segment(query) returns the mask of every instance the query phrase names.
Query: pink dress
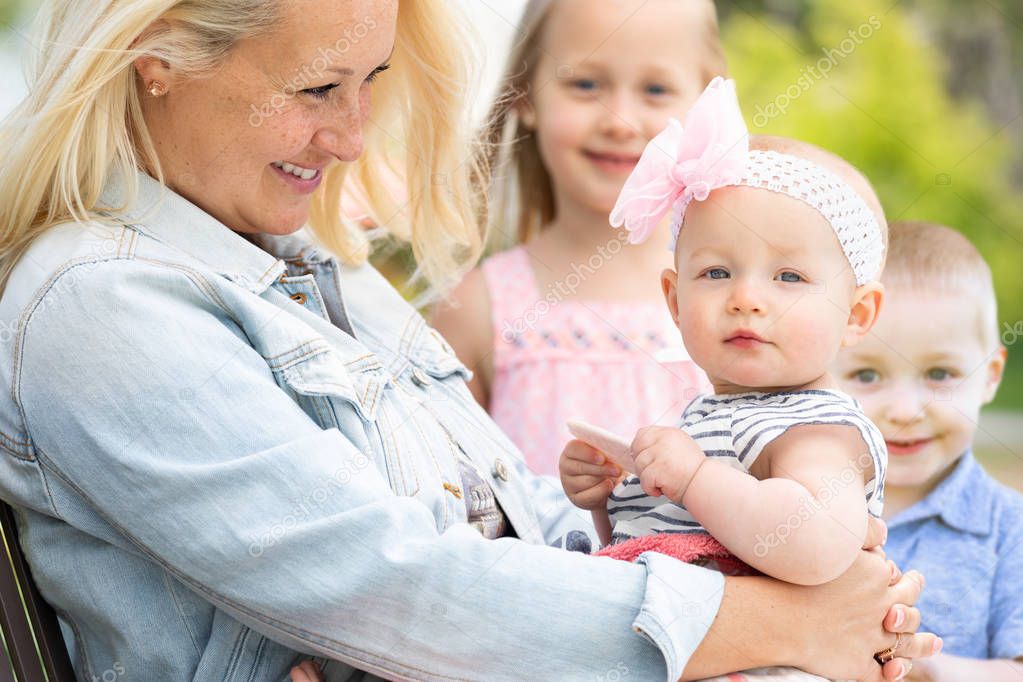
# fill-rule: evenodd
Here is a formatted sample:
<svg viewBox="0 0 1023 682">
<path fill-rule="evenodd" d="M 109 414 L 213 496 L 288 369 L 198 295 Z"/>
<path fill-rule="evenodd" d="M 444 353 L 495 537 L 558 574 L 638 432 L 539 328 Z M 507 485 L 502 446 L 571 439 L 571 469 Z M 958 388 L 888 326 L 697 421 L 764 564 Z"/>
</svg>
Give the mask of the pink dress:
<svg viewBox="0 0 1023 682">
<path fill-rule="evenodd" d="M 561 292 L 573 289 L 572 279 L 587 274 L 581 269 L 541 296 L 525 249 L 520 246 L 488 258 L 481 266 L 489 294 L 494 328 L 494 369 L 489 408 L 492 417 L 522 451 L 529 466 L 537 473 L 557 475 L 558 457 L 571 437 L 565 424 L 569 419 L 582 419 L 631 440 L 639 428 L 653 424 L 676 425 L 683 410 L 696 395 L 712 390 L 705 375 L 688 357 L 664 303 L 563 300 Z"/>
</svg>

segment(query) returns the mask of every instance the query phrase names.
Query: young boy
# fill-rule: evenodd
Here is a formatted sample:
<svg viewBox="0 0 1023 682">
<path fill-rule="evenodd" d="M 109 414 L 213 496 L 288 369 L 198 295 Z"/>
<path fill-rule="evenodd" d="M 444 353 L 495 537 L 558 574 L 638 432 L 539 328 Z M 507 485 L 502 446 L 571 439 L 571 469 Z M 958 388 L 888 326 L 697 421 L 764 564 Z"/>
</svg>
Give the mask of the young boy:
<svg viewBox="0 0 1023 682">
<path fill-rule="evenodd" d="M 991 272 L 978 251 L 959 233 L 947 227 L 922 223 L 891 224 L 889 253 L 882 280 L 886 288 L 886 304 L 870 336 L 839 354 L 835 374 L 885 436 L 889 457 L 883 516 L 890 526 L 886 552 L 899 566 L 918 570 L 927 576 L 927 585 L 917 606 L 923 611 L 921 629 L 939 634 L 945 643 L 940 656 L 918 660 L 910 680 L 1023 680 L 1023 520 L 1023 497 L 994 481 L 975 460 L 970 449 L 981 407 L 993 399 L 1003 373 L 1007 352 L 998 341 L 996 307 Z"/>
</svg>

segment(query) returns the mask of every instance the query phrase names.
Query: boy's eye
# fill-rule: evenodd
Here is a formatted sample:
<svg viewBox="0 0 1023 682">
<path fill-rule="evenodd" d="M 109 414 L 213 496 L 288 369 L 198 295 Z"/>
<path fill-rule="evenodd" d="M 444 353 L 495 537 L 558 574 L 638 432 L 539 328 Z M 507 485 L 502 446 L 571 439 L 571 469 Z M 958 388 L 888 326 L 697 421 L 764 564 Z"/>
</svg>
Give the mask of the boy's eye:
<svg viewBox="0 0 1023 682">
<path fill-rule="evenodd" d="M 865 384 L 870 384 L 878 382 L 880 379 L 880 374 L 876 370 L 870 369 L 862 369 L 852 373 L 852 378 L 855 380 Z"/>
<path fill-rule="evenodd" d="M 332 83 L 323 86 L 302 90 L 301 92 L 312 96 L 319 99 L 325 99 L 328 95 L 329 91 L 337 87 L 339 87 L 340 83 Z"/>
<path fill-rule="evenodd" d="M 708 278 L 713 279 L 726 279 L 730 277 L 728 271 L 722 268 L 712 268 L 705 273 Z"/>
<path fill-rule="evenodd" d="M 779 274 L 776 279 L 784 282 L 795 283 L 799 282 L 804 281 L 803 277 L 797 273 L 790 271 L 786 271 Z"/>
<path fill-rule="evenodd" d="M 944 368 L 932 368 L 926 371 L 927 379 L 931 381 L 945 381 L 952 378 L 952 373 Z"/>
</svg>

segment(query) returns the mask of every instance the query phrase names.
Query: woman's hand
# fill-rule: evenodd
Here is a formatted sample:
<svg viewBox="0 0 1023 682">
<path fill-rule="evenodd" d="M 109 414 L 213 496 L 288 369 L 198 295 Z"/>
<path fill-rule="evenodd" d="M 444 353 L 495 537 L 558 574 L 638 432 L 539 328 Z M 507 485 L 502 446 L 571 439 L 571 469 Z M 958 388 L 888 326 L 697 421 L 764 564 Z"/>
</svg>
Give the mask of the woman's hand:
<svg viewBox="0 0 1023 682">
<path fill-rule="evenodd" d="M 853 677 L 859 680 L 895 680 L 905 675 L 911 667 L 911 660 L 928 657 L 940 650 L 941 640 L 931 633 L 915 634 L 920 624 L 920 612 L 914 606 L 924 585 L 923 576 L 914 570 L 902 575 L 893 562 L 887 560 L 881 547 L 888 530 L 883 522 L 871 517 L 864 548 L 848 571 L 834 581 L 823 585 L 797 588 L 802 611 L 812 630 L 821 634 L 811 640 L 812 649 L 806 652 L 805 660 L 794 662 L 801 668 L 831 678 Z M 893 646 L 896 641 L 895 633 L 903 634 L 896 658 L 880 667 L 871 655 Z"/>
<path fill-rule="evenodd" d="M 579 440 L 572 440 L 566 445 L 559 460 L 559 473 L 565 493 L 575 506 L 587 510 L 603 509 L 611 492 L 624 475 L 620 469 L 612 463 L 599 451 Z"/>
</svg>

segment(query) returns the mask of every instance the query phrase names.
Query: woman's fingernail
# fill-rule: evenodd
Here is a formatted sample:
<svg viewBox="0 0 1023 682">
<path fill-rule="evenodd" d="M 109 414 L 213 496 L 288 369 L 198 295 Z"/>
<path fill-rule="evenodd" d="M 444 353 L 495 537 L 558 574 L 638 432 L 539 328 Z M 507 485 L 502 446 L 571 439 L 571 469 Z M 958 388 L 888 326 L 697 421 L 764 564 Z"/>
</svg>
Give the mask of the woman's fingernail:
<svg viewBox="0 0 1023 682">
<path fill-rule="evenodd" d="M 934 645 L 933 644 L 931 655 L 937 655 L 941 651 L 943 646 L 943 642 L 940 637 L 936 639 Z"/>
<path fill-rule="evenodd" d="M 901 627 L 905 620 L 905 611 L 901 608 L 896 608 L 896 615 L 893 627 L 897 628 Z"/>
<path fill-rule="evenodd" d="M 895 680 L 903 680 L 907 676 L 909 671 L 905 663 L 901 663 L 899 673 Z"/>
</svg>

